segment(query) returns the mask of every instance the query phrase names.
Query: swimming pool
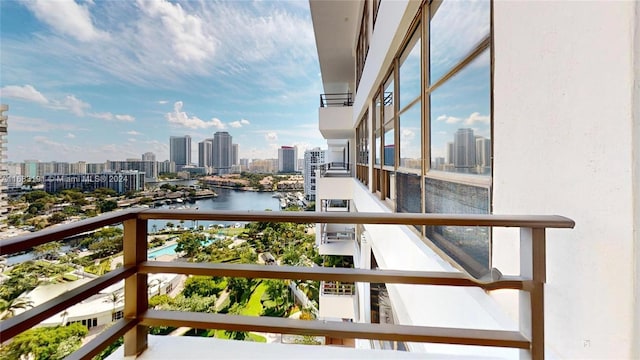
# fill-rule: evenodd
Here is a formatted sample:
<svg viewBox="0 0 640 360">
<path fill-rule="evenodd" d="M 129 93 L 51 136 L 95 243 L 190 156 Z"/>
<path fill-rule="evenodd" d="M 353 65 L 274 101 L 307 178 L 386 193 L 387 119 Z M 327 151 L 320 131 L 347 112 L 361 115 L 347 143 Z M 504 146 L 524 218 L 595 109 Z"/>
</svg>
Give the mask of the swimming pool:
<svg viewBox="0 0 640 360">
<path fill-rule="evenodd" d="M 174 255 L 176 254 L 175 250 L 177 246 L 177 244 L 173 244 L 173 245 L 168 246 L 148 253 L 148 259 L 153 259 L 159 256 L 170 254 L 168 255 Z M 206 246 L 212 243 L 217 238 L 213 237 L 203 242 L 203 246 Z"/>
<path fill-rule="evenodd" d="M 175 255 L 175 248 L 177 247 L 177 243 L 169 246 L 148 253 L 148 258 L 150 259 L 155 258 L 162 255 L 166 255 L 168 254 Z"/>
</svg>

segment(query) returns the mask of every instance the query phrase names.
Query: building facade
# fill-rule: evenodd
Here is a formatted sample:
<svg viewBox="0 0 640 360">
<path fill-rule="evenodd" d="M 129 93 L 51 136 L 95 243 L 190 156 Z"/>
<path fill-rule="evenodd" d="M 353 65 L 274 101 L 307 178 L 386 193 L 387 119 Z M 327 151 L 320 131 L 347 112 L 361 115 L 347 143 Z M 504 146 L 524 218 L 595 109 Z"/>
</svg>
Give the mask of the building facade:
<svg viewBox="0 0 640 360">
<path fill-rule="evenodd" d="M 156 157 L 155 153 L 151 152 L 147 152 L 142 154 L 141 159 L 144 161 L 156 161 Z"/>
<path fill-rule="evenodd" d="M 119 172 L 88 173 L 82 174 L 45 174 L 43 180 L 44 190 L 49 193 L 55 193 L 63 190 L 72 189 L 77 189 L 86 192 L 90 192 L 100 188 L 109 188 L 115 191 L 119 194 L 123 194 L 129 191 L 139 191 L 144 190 L 145 178 L 144 173 L 136 171 L 123 171 Z"/>
<path fill-rule="evenodd" d="M 640 251 L 640 188 L 640 55 L 640 5 L 636 2 L 599 3 L 475 1 L 355 1 L 333 2 L 309 1 L 325 94 L 350 93 L 352 101 L 319 108 L 319 127 L 328 144 L 328 163 L 343 155 L 353 167 L 341 177 L 319 177 L 315 201 L 318 210 L 375 212 L 501 214 L 562 214 L 576 221 L 576 229 L 548 231 L 554 239 L 546 243 L 547 282 L 545 286 L 545 350 L 550 358 L 637 358 L 640 354 L 640 284 L 638 280 Z M 465 272 L 482 279 L 493 274 L 518 275 L 521 265 L 514 233 L 506 229 L 366 225 L 362 227 L 331 229 L 332 224 L 317 225 L 321 254 L 352 253 L 356 266 L 367 268 Z M 320 295 L 320 313 L 323 318 L 445 327 L 492 329 L 518 329 L 518 293 L 383 284 L 367 286 L 355 284 L 340 309 L 336 295 Z M 504 349 L 406 343 L 407 351 L 449 353 L 454 357 L 475 356 L 518 358 L 518 351 Z M 324 239 L 336 233 L 349 234 L 358 245 L 348 251 L 324 249 Z M 357 341 L 357 347 L 370 347 L 370 341 Z"/>
<path fill-rule="evenodd" d="M 304 191 L 305 199 L 309 201 L 315 201 L 316 199 L 317 176 L 321 166 L 325 164 L 325 151 L 318 148 L 304 151 Z"/>
<path fill-rule="evenodd" d="M 8 133 L 8 116 L 3 113 L 9 110 L 9 108 L 7 104 L 0 104 L 0 227 L 4 227 L 2 224 L 6 218 L 8 213 L 7 196 L 6 192 L 10 181 L 10 175 L 5 163 L 7 146 L 6 148 L 6 137 Z"/>
<path fill-rule="evenodd" d="M 178 170 L 179 170 L 181 166 L 191 165 L 191 138 L 188 134 L 184 136 L 170 136 L 170 158 L 169 160 L 175 163 Z"/>
<path fill-rule="evenodd" d="M 232 136 L 227 132 L 215 132 L 213 140 L 213 145 L 212 162 L 215 173 L 221 175 L 230 173 L 233 159 L 232 158 Z"/>
<path fill-rule="evenodd" d="M 293 146 L 281 146 L 278 150 L 278 172 L 285 173 L 290 173 L 298 171 L 297 147 Z"/>
<path fill-rule="evenodd" d="M 124 161 L 115 161 L 107 160 L 106 165 L 106 170 L 114 172 L 127 171 L 137 171 L 141 172 L 145 174 L 145 181 L 151 182 L 152 181 L 157 181 L 158 175 L 158 164 L 156 161 L 146 160 L 129 159 Z"/>
<path fill-rule="evenodd" d="M 213 140 L 214 139 L 210 138 L 198 143 L 198 166 L 210 169 L 213 165 L 212 157 L 213 155 Z"/>
</svg>

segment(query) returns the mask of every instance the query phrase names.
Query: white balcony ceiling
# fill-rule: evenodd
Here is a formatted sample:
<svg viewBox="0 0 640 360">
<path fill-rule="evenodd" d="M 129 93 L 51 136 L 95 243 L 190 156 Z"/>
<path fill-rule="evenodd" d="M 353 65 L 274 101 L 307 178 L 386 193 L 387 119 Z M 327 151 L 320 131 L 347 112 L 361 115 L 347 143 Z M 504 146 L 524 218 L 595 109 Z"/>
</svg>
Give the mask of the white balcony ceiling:
<svg viewBox="0 0 640 360">
<path fill-rule="evenodd" d="M 360 17 L 361 2 L 353 0 L 332 1 L 324 0 L 309 0 L 310 7 L 323 82 L 324 93 L 340 93 L 353 92 L 353 82 L 355 70 L 354 46 Z"/>
</svg>

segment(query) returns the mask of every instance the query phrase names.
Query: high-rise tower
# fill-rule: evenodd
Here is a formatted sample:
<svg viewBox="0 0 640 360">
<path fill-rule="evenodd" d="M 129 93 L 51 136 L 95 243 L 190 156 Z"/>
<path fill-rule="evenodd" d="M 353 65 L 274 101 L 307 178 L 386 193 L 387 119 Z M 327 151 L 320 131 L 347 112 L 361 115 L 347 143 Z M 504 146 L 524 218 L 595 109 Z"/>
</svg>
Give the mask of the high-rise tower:
<svg viewBox="0 0 640 360">
<path fill-rule="evenodd" d="M 4 162 L 6 155 L 6 136 L 8 133 L 8 117 L 2 113 L 8 110 L 8 105 L 2 104 L 0 106 L 0 221 L 5 219 L 8 212 L 8 208 L 6 200 L 6 195 L 8 171 Z"/>
<path fill-rule="evenodd" d="M 170 161 L 174 161 L 178 170 L 182 167 L 191 164 L 191 138 L 188 134 L 184 136 L 170 136 Z"/>
<path fill-rule="evenodd" d="M 290 146 L 282 146 L 278 151 L 278 171 L 286 173 L 293 172 L 297 171 L 297 148 Z"/>
<path fill-rule="evenodd" d="M 208 138 L 198 143 L 198 166 L 200 167 L 211 168 L 213 165 L 212 159 L 213 151 L 213 138 Z M 206 171 L 209 172 L 209 170 Z"/>
<path fill-rule="evenodd" d="M 213 151 L 212 156 L 214 171 L 218 174 L 227 174 L 231 172 L 232 158 L 232 136 L 227 132 L 215 132 L 213 140 Z"/>
</svg>

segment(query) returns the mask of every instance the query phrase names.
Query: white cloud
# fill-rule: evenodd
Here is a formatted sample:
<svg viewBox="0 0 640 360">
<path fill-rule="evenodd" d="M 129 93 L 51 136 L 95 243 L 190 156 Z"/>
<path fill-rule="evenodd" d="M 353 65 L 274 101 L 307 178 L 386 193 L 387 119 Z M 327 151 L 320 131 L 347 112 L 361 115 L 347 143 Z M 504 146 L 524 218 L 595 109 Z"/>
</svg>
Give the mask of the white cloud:
<svg viewBox="0 0 640 360">
<path fill-rule="evenodd" d="M 109 112 L 104 112 L 100 113 L 90 113 L 89 116 L 100 119 L 105 120 L 113 120 L 113 114 Z"/>
<path fill-rule="evenodd" d="M 455 124 L 461 122 L 462 120 L 461 118 L 450 116 L 444 115 L 442 115 L 436 118 L 437 121 L 443 121 L 448 124 Z"/>
<path fill-rule="evenodd" d="M 24 117 L 15 115 L 11 115 L 11 131 L 38 132 L 47 132 L 51 131 L 58 130 L 68 131 L 77 130 L 74 126 L 58 122 L 54 123 L 42 119 L 36 118 Z"/>
<path fill-rule="evenodd" d="M 270 131 L 271 132 L 267 132 L 264 137 L 265 137 L 265 141 L 266 140 L 269 142 L 275 142 L 278 140 L 278 136 L 276 132 Z"/>
<path fill-rule="evenodd" d="M 88 6 L 79 4 L 72 0 L 60 0 L 56 1 L 44 0 L 36 0 L 34 1 L 24 1 L 23 3 L 38 19 L 51 27 L 56 31 L 60 33 L 74 38 L 83 42 L 87 42 L 95 40 L 108 38 L 108 34 L 95 28 L 91 16 Z"/>
<path fill-rule="evenodd" d="M 137 136 L 142 134 L 134 130 L 130 130 L 132 131 L 128 131 L 126 134 L 133 136 Z"/>
<path fill-rule="evenodd" d="M 476 112 L 474 112 L 464 121 L 465 125 L 471 126 L 477 123 L 485 124 L 489 124 L 490 122 L 490 117 L 487 115 L 480 115 L 480 113 Z"/>
<path fill-rule="evenodd" d="M 36 136 L 32 139 L 39 145 L 37 148 L 37 152 L 40 152 L 49 154 L 53 153 L 58 154 L 62 154 L 64 155 L 80 151 L 80 148 L 77 146 L 69 145 L 65 143 L 59 143 L 52 140 L 44 136 Z"/>
<path fill-rule="evenodd" d="M 189 117 L 186 112 L 182 112 L 183 105 L 183 101 L 179 101 L 174 104 L 174 111 L 166 114 L 165 116 L 169 123 L 177 124 L 177 125 L 192 129 L 200 129 L 209 128 L 224 129 L 226 126 L 218 118 L 213 118 L 209 121 L 205 121 L 195 116 Z"/>
<path fill-rule="evenodd" d="M 66 138 L 73 139 L 77 137 L 73 134 L 71 132 L 70 134 L 69 132 L 66 136 Z"/>
<path fill-rule="evenodd" d="M 52 101 L 51 108 L 58 110 L 65 110 L 70 112 L 76 115 L 81 117 L 85 115 L 85 110 L 91 109 L 91 105 L 77 98 L 73 95 L 68 95 L 61 101 Z"/>
<path fill-rule="evenodd" d="M 415 132 L 410 129 L 404 128 L 406 129 L 402 129 L 402 133 L 401 131 L 402 137 L 406 140 L 411 140 L 415 138 Z"/>
<path fill-rule="evenodd" d="M 114 120 L 126 122 L 131 122 L 135 121 L 135 117 L 131 116 L 132 115 L 120 114 L 114 114 L 110 112 L 99 112 L 97 113 L 89 113 L 88 115 L 91 117 L 109 121 Z"/>
<path fill-rule="evenodd" d="M 44 95 L 37 90 L 31 85 L 27 84 L 28 85 L 21 86 L 11 85 L 0 88 L 0 98 L 11 98 L 29 101 L 42 104 L 47 104 L 49 101 Z"/>
<path fill-rule="evenodd" d="M 129 122 L 133 122 L 135 119 L 136 118 L 130 115 L 126 115 L 122 114 L 124 115 L 115 115 L 115 119 L 120 121 Z"/>
<path fill-rule="evenodd" d="M 250 123 L 249 121 L 245 119 L 241 119 L 241 120 L 230 122 L 229 125 L 233 128 L 240 128 L 243 126 L 250 125 Z"/>
<path fill-rule="evenodd" d="M 155 28 L 159 28 L 164 35 L 165 43 L 167 40 L 176 57 L 185 62 L 201 62 L 206 60 L 213 55 L 215 48 L 215 40 L 209 32 L 211 28 L 203 23 L 203 19 L 195 12 L 191 14 L 184 10 L 180 4 L 174 4 L 165 0 L 157 1 L 148 1 L 138 0 L 137 3 L 139 8 L 150 18 L 149 21 L 140 25 L 147 31 L 153 31 L 146 27 L 151 23 Z"/>
<path fill-rule="evenodd" d="M 134 138 L 129 138 L 128 141 L 131 142 L 136 142 L 136 139 Z"/>
<path fill-rule="evenodd" d="M 158 101 L 157 102 L 157 103 L 163 105 L 168 103 L 168 101 L 166 100 L 160 100 Z"/>
</svg>

